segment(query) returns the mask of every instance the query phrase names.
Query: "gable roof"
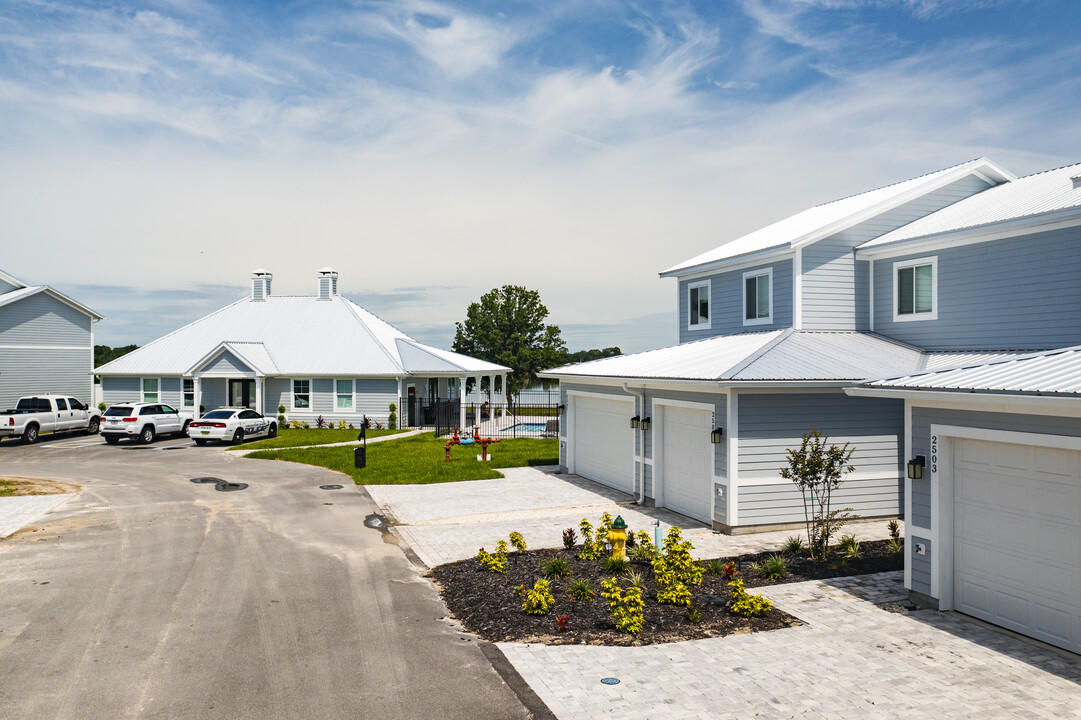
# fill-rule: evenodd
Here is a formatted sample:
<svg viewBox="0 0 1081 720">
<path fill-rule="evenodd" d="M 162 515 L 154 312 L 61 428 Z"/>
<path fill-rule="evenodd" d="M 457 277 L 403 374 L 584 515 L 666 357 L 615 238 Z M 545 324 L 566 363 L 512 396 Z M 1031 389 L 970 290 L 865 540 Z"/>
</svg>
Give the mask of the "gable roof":
<svg viewBox="0 0 1081 720">
<path fill-rule="evenodd" d="M 604 377 L 718 381 L 724 384 L 738 384 L 742 382 L 849 381 L 916 371 L 924 360 L 924 353 L 918 349 L 875 334 L 851 331 L 805 331 L 785 329 L 716 337 L 655 350 L 586 362 L 545 371 L 541 376 L 562 377 Z"/>
<path fill-rule="evenodd" d="M 21 287 L 0 295 L 0 307 L 26 298 L 41 293 L 48 295 L 96 320 L 100 320 L 104 317 L 69 297 L 47 286 L 27 286 L 15 280 Z M 5 275 L 4 279 L 16 280 L 8 275 Z"/>
<path fill-rule="evenodd" d="M 863 383 L 860 387 L 873 388 L 931 391 L 947 391 L 963 393 L 984 393 L 1053 396 L 1081 396 L 1081 345 L 1056 350 L 1027 354 L 1023 356 L 921 373 L 899 376 Z"/>
<path fill-rule="evenodd" d="M 1081 164 L 1075 164 L 1015 179 L 971 196 L 860 245 L 857 249 L 862 250 L 919 239 L 925 239 L 959 231 L 979 228 L 1016 220 L 1040 218 L 1068 212 L 1081 210 L 1081 182 L 1074 181 L 1081 173 Z"/>
<path fill-rule="evenodd" d="M 813 207 L 724 244 L 710 251 L 687 260 L 660 273 L 663 278 L 721 266 L 760 254 L 773 254 L 816 242 L 911 200 L 969 175 L 976 174 L 987 180 L 989 186 L 1015 177 L 986 158 L 979 158 L 929 174 Z"/>
<path fill-rule="evenodd" d="M 457 374 L 506 372 L 509 368 L 422 345 L 360 306 L 337 294 L 326 301 L 312 296 L 271 296 L 257 302 L 245 297 L 94 370 L 99 375 L 188 375 L 226 349 L 262 375 L 301 376 L 368 376 L 401 377 L 417 372 Z M 446 369 L 435 370 L 433 358 L 438 358 Z M 410 349 L 403 355 L 399 348 L 399 340 Z"/>
</svg>

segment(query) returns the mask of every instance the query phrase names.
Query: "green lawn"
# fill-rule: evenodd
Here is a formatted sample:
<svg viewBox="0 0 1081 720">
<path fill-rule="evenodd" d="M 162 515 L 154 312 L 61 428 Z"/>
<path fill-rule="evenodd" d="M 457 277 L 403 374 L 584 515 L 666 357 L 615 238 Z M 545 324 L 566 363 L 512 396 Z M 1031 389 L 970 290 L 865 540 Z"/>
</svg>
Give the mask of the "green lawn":
<svg viewBox="0 0 1081 720">
<path fill-rule="evenodd" d="M 17 491 L 17 487 L 15 483 L 5 480 L 0 479 L 0 497 L 13 496 Z"/>
<path fill-rule="evenodd" d="M 267 449 L 289 447 L 313 446 L 352 441 L 356 441 L 359 433 L 359 429 L 346 430 L 309 428 L 311 429 L 297 429 L 281 430 L 277 437 L 239 445 L 228 449 L 233 450 Z M 404 432 L 404 430 L 377 430 L 369 429 L 366 434 L 369 439 L 380 436 Z"/>
<path fill-rule="evenodd" d="M 475 445 L 455 446 L 451 448 L 451 463 L 444 462 L 446 438 L 436 438 L 432 432 L 372 444 L 367 447 L 367 468 L 354 469 L 354 448 L 349 446 L 259 451 L 246 457 L 283 460 L 325 467 L 351 475 L 357 484 L 421 484 L 504 477 L 496 468 L 558 464 L 558 441 L 554 439 L 533 439 L 529 438 L 507 439 L 488 447 L 490 459 L 487 463 L 476 460 L 481 448 Z"/>
</svg>

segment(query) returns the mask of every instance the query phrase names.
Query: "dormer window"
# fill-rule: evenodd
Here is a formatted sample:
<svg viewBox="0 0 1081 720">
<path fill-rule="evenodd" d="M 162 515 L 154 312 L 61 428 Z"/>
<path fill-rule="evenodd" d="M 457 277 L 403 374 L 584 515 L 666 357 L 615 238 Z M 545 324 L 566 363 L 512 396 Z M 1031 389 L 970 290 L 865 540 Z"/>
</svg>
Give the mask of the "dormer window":
<svg viewBox="0 0 1081 720">
<path fill-rule="evenodd" d="M 689 306 L 688 319 L 688 328 L 693 329 L 707 329 L 711 327 L 710 310 L 710 291 L 711 285 L 710 280 L 694 283 L 688 285 L 688 300 Z"/>
<path fill-rule="evenodd" d="M 937 318 L 937 257 L 928 257 L 894 263 L 895 290 L 894 295 L 894 321 L 932 320 Z"/>
<path fill-rule="evenodd" d="M 744 290 L 744 325 L 772 324 L 772 267 L 764 270 L 749 271 L 743 274 Z"/>
</svg>

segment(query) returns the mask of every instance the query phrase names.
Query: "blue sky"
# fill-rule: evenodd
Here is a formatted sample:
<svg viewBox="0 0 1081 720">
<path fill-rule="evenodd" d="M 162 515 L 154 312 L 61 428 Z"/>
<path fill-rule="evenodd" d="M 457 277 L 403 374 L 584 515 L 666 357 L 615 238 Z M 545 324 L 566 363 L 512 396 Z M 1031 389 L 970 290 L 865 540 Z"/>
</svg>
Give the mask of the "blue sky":
<svg viewBox="0 0 1081 720">
<path fill-rule="evenodd" d="M 538 289 L 572 348 L 614 345 L 637 351 L 675 342 L 675 286 L 656 272 L 802 208 L 985 155 L 1019 175 L 1079 161 L 1081 78 L 1078 7 L 1074 0 L 747 0 L 728 2 L 230 2 L 74 3 L 10 0 L 0 6 L 0 268 L 29 282 L 49 283 L 108 316 L 96 330 L 99 343 L 144 343 L 243 295 L 255 266 L 275 272 L 275 293 L 312 293 L 318 267 L 334 266 L 344 293 L 421 340 L 447 346 L 467 305 L 493 286 L 512 283 Z"/>
</svg>

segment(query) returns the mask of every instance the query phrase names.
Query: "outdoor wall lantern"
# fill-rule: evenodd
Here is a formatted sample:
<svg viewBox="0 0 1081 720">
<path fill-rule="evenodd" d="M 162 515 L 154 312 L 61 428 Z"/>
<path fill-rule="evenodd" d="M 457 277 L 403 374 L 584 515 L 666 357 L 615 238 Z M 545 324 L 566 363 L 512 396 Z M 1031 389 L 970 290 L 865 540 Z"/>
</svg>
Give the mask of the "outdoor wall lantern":
<svg viewBox="0 0 1081 720">
<path fill-rule="evenodd" d="M 907 478 L 915 480 L 919 480 L 923 478 L 923 471 L 926 459 L 924 455 L 917 455 L 907 463 Z"/>
<path fill-rule="evenodd" d="M 650 431 L 651 417 L 646 417 L 641 419 L 640 426 L 643 431 Z"/>
<path fill-rule="evenodd" d="M 638 429 L 640 421 L 640 417 L 636 415 L 630 419 L 630 427 L 633 429 Z"/>
<path fill-rule="evenodd" d="M 560 404 L 556 406 L 556 407 L 558 414 L 561 415 L 563 414 L 566 407 L 566 405 L 564 404 Z"/>
<path fill-rule="evenodd" d="M 723 436 L 723 427 L 716 427 L 711 433 L 710 438 L 712 444 L 718 444 L 722 442 Z"/>
</svg>

